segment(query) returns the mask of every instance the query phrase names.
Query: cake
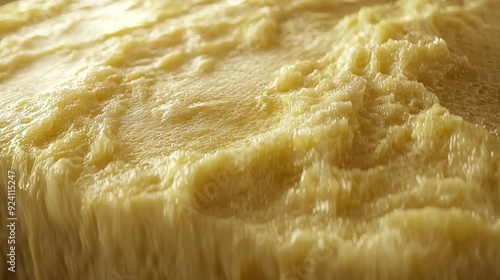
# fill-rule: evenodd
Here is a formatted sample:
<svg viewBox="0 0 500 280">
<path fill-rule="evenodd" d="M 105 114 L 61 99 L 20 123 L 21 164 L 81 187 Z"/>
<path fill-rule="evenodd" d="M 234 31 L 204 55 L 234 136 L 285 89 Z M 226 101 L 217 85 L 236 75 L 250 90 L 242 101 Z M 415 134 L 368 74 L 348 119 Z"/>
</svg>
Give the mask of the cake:
<svg viewBox="0 0 500 280">
<path fill-rule="evenodd" d="M 272 0 L 112 1 L 35 0 L 11 2 L 0 6 L 0 198 L 2 229 L 0 265 L 1 279 L 257 279 L 500 279 L 500 24 L 500 0 L 431 0 L 369 1 Z"/>
</svg>

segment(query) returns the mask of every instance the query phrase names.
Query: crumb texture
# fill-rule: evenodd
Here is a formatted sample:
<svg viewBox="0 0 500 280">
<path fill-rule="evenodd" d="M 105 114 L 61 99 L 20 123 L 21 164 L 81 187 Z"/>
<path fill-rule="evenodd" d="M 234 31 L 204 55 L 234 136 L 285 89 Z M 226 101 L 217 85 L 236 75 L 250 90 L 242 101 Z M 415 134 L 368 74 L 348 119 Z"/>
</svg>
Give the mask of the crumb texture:
<svg viewBox="0 0 500 280">
<path fill-rule="evenodd" d="M 0 5 L 0 181 L 7 186 L 7 169 L 17 172 L 17 279 L 205 279 L 210 280 L 291 279 L 500 279 L 500 24 L 500 0 L 428 0 L 372 1 L 268 0 L 114 1 L 31 0 Z M 7 188 L 0 188 L 0 207 L 7 204 Z M 0 256 L 1 273 L 7 272 L 6 254 Z M 8 216 L 2 209 L 0 216 L 3 222 Z M 2 253 L 8 247 L 2 239 Z"/>
</svg>

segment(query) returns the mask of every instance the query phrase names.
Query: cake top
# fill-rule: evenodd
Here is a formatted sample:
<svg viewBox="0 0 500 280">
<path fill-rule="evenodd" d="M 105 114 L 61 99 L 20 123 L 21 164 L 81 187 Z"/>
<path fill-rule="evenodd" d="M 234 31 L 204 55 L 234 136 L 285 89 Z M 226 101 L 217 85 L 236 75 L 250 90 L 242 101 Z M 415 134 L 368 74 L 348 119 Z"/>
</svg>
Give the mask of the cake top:
<svg viewBox="0 0 500 280">
<path fill-rule="evenodd" d="M 500 178 L 500 63 L 500 29 L 496 20 L 500 14 L 499 1 L 298 1 L 88 1 L 55 1 L 15 2 L 0 7 L 0 89 L 3 106 L 0 116 L 0 154 L 2 168 L 27 169 L 34 173 L 22 183 L 26 192 L 43 192 L 56 207 L 69 191 L 75 211 L 100 203 L 120 206 L 146 202 L 163 204 L 165 216 L 178 208 L 189 216 L 196 215 L 216 220 L 230 220 L 282 245 L 324 247 L 324 243 L 345 240 L 349 246 L 394 246 L 377 241 L 393 237 L 424 242 L 426 231 L 432 228 L 437 239 L 478 237 L 499 232 Z M 453 234 L 448 231 L 462 225 L 471 231 Z M 56 217 L 62 221 L 71 220 L 71 210 Z"/>
</svg>

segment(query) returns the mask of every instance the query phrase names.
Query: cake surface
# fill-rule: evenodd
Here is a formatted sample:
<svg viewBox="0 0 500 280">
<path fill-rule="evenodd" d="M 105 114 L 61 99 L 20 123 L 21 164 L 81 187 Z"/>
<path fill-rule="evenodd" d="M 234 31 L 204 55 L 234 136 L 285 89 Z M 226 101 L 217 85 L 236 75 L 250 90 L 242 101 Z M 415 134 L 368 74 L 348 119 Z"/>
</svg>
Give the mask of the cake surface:
<svg viewBox="0 0 500 280">
<path fill-rule="evenodd" d="M 467 0 L 333 1 L 305 0 L 91 1 L 52 0 L 46 1 L 16 1 L 0 6 L 0 202 L 2 223 L 15 216 L 15 244 L 1 238 L 0 279 L 389 279 L 500 279 L 500 15 L 500 0 Z M 10 269 L 8 252 L 15 246 L 15 273 Z M 15 215 L 7 211 L 8 200 L 15 200 Z M 9 236 L 9 228 L 2 225 L 2 236 Z M 16 185 L 15 197 L 7 188 Z"/>
</svg>

